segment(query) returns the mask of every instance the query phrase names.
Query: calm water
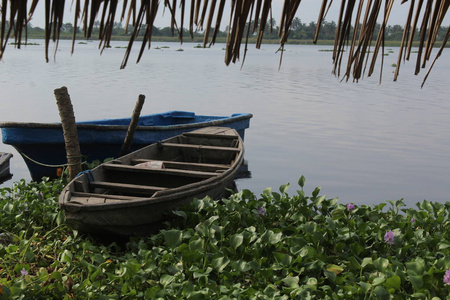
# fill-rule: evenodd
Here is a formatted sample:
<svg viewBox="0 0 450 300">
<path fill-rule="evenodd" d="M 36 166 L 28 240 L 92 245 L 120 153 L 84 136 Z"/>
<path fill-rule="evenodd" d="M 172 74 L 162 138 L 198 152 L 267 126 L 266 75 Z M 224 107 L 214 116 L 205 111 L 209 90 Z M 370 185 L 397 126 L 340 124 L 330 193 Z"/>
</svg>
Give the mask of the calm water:
<svg viewBox="0 0 450 300">
<path fill-rule="evenodd" d="M 385 57 L 384 81 L 378 85 L 378 74 L 357 84 L 342 82 L 331 74 L 332 65 L 330 52 L 318 51 L 331 48 L 322 46 L 287 46 L 280 71 L 276 45 L 266 45 L 258 51 L 251 44 L 243 69 L 238 65 L 225 66 L 223 46 L 219 44 L 209 49 L 196 49 L 194 44 L 153 43 L 151 51 L 146 51 L 141 62 L 136 65 L 137 43 L 126 70 L 119 70 L 125 48 L 110 48 L 100 56 L 96 42 L 76 45 L 75 55 L 70 56 L 70 42 L 62 41 L 55 60 L 45 64 L 42 40 L 40 46 L 29 46 L 20 50 L 9 48 L 0 67 L 0 90 L 2 97 L 0 121 L 59 122 L 59 117 L 53 91 L 62 86 L 67 86 L 72 100 L 77 120 L 112 118 L 130 116 L 139 93 L 146 95 L 144 114 L 172 110 L 190 110 L 200 114 L 227 115 L 237 112 L 249 112 L 255 114 L 246 133 L 246 158 L 253 178 L 238 180 L 238 189 L 248 188 L 259 195 L 267 186 L 277 190 L 280 185 L 291 182 L 290 194 L 295 193 L 299 176 L 305 175 L 308 194 L 317 186 L 322 186 L 322 193 L 330 197 L 339 197 L 342 203 L 372 204 L 403 198 L 411 206 L 423 199 L 446 202 L 450 193 L 450 116 L 449 85 L 450 55 L 445 50 L 424 88 L 419 88 L 426 71 L 417 76 L 413 75 L 414 62 L 403 65 L 398 83 L 391 82 L 398 49 L 390 48 L 395 53 Z M 22 158 L 8 145 L 0 144 L 0 151 L 15 153 L 12 162 L 13 180 L 30 179 Z M 113 42 L 113 47 L 126 46 L 126 42 Z M 170 48 L 153 49 L 157 46 Z"/>
</svg>

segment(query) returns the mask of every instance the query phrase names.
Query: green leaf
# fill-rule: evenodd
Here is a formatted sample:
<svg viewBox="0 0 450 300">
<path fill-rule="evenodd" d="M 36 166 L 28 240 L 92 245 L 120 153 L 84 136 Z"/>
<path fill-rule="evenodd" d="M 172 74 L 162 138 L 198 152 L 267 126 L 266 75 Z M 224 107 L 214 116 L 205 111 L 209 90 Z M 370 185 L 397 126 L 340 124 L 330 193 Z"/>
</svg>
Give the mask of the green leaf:
<svg viewBox="0 0 450 300">
<path fill-rule="evenodd" d="M 305 257 L 307 256 L 313 258 L 311 257 L 316 257 L 317 253 L 317 250 L 313 247 L 309 246 L 305 246 L 300 250 L 299 254 L 301 257 Z"/>
<path fill-rule="evenodd" d="M 230 262 L 230 261 L 228 258 L 224 257 L 220 257 L 215 259 L 212 261 L 212 266 L 217 272 L 221 273 Z"/>
<path fill-rule="evenodd" d="M 272 188 L 268 187 L 269 188 L 264 189 L 262 195 L 265 196 L 267 197 L 265 198 L 270 198 L 272 193 Z"/>
<path fill-rule="evenodd" d="M 275 244 L 281 241 L 282 235 L 282 233 L 281 232 L 277 233 L 275 233 L 271 230 L 266 230 L 262 236 L 261 236 L 263 243 L 270 244 Z"/>
<path fill-rule="evenodd" d="M 283 279 L 282 280 L 285 285 L 292 288 L 295 288 L 299 286 L 299 278 L 298 276 L 292 277 L 294 276 L 288 276 Z"/>
<path fill-rule="evenodd" d="M 366 295 L 371 288 L 372 288 L 372 284 L 364 282 L 359 282 L 358 285 L 360 285 L 363 290 Z"/>
<path fill-rule="evenodd" d="M 313 190 L 312 195 L 314 198 L 317 197 L 317 196 L 319 193 L 321 189 L 321 186 L 317 187 L 316 187 L 314 191 Z"/>
<path fill-rule="evenodd" d="M 183 211 L 173 211 L 173 215 L 174 214 L 181 217 L 181 219 L 182 217 L 184 221 L 186 221 L 188 217 L 187 218 L 187 214 Z"/>
<path fill-rule="evenodd" d="M 173 282 L 175 278 L 176 277 L 171 275 L 165 274 L 161 276 L 160 280 L 161 286 L 162 284 L 164 288 L 172 282 Z"/>
<path fill-rule="evenodd" d="M 399 290 L 401 285 L 401 280 L 400 276 L 396 275 L 393 275 L 393 276 L 387 279 L 384 286 L 389 289 L 392 288 L 396 290 Z"/>
<path fill-rule="evenodd" d="M 192 204 L 193 204 L 196 211 L 199 212 L 203 209 L 204 205 L 204 201 L 200 199 L 194 198 L 193 202 L 192 200 Z"/>
<path fill-rule="evenodd" d="M 336 208 L 338 209 L 333 210 L 331 214 L 332 215 L 332 219 L 336 221 L 340 219 L 346 219 L 347 217 L 344 210 L 342 209 Z"/>
<path fill-rule="evenodd" d="M 326 268 L 327 270 L 336 274 L 339 274 L 343 272 L 344 270 L 344 268 L 340 266 L 333 264 L 328 264 Z"/>
<path fill-rule="evenodd" d="M 385 271 L 389 264 L 389 260 L 381 257 L 373 261 L 373 264 L 378 271 L 383 272 Z"/>
<path fill-rule="evenodd" d="M 304 185 L 306 180 L 304 176 L 302 175 L 298 180 L 299 187 L 300 186 L 303 190 Z"/>
<path fill-rule="evenodd" d="M 417 258 L 415 261 L 411 262 L 406 262 L 405 265 L 408 271 L 412 271 L 416 274 L 414 275 L 422 275 L 425 271 L 425 261 L 421 258 Z"/>
<path fill-rule="evenodd" d="M 273 252 L 274 257 L 276 262 L 286 267 L 290 266 L 290 265 L 292 261 L 292 257 L 289 255 L 284 253 L 278 252 Z"/>
<path fill-rule="evenodd" d="M 280 186 L 279 190 L 282 194 L 286 194 L 284 193 L 289 189 L 290 185 L 290 183 L 286 183 L 286 184 Z"/>
<path fill-rule="evenodd" d="M 364 258 L 361 264 L 362 269 L 363 268 L 368 265 L 371 264 L 373 264 L 372 258 L 368 257 Z"/>
<path fill-rule="evenodd" d="M 330 281 L 335 282 L 336 278 L 337 274 L 336 276 L 336 273 L 329 271 L 325 270 L 324 273 L 324 274 Z"/>
<path fill-rule="evenodd" d="M 388 300 L 390 299 L 390 295 L 389 293 L 384 287 L 380 286 L 376 286 L 374 289 L 374 292 L 375 294 L 379 299 Z"/>
<path fill-rule="evenodd" d="M 306 283 L 308 285 L 316 286 L 318 284 L 318 280 L 316 278 L 312 277 L 308 279 Z"/>
<path fill-rule="evenodd" d="M 61 255 L 60 260 L 62 262 L 68 262 L 66 263 L 72 262 L 73 256 L 73 255 L 70 251 L 66 249 L 66 251 L 65 249 Z"/>
<path fill-rule="evenodd" d="M 412 285 L 415 290 L 418 290 L 422 288 L 424 283 L 422 277 L 423 276 L 411 275 L 409 277 L 409 281 L 410 281 Z"/>
<path fill-rule="evenodd" d="M 56 219 L 56 223 L 58 226 L 64 223 L 65 221 L 65 215 L 63 210 L 62 210 L 58 212 Z"/>
<path fill-rule="evenodd" d="M 316 206 L 322 205 L 321 204 L 326 198 L 326 196 L 321 196 L 317 198 L 314 200 L 315 207 Z"/>
<path fill-rule="evenodd" d="M 239 271 L 239 272 L 243 272 L 243 273 L 247 272 L 252 269 L 251 265 L 245 261 L 244 260 L 240 260 L 232 263 L 233 268 Z"/>
<path fill-rule="evenodd" d="M 374 278 L 373 282 L 372 280 L 372 285 L 375 286 L 379 285 L 385 282 L 385 277 L 386 276 L 382 275 L 379 277 Z"/>
<path fill-rule="evenodd" d="M 172 230 L 167 230 L 163 232 L 166 245 L 171 248 L 175 248 L 181 244 L 182 242 L 182 232 L 179 230 L 174 229 Z"/>
<path fill-rule="evenodd" d="M 236 234 L 231 237 L 230 244 L 233 249 L 237 249 L 243 242 L 244 238 L 243 234 Z"/>
<path fill-rule="evenodd" d="M 198 238 L 196 239 L 192 239 L 189 243 L 189 249 L 192 250 L 203 250 L 204 246 L 204 240 L 202 238 Z"/>
</svg>

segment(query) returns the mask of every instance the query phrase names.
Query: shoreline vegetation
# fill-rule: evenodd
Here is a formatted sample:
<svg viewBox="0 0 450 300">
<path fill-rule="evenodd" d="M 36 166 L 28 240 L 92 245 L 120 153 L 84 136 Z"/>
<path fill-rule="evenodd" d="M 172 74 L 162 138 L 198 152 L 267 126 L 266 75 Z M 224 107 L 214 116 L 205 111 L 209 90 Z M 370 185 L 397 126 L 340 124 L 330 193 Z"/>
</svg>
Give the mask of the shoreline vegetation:
<svg viewBox="0 0 450 300">
<path fill-rule="evenodd" d="M 295 18 L 286 44 L 297 45 L 314 45 L 313 40 L 316 28 L 316 22 L 311 22 L 308 24 L 302 23 L 299 18 Z M 337 25 L 334 21 L 330 22 L 324 21 L 321 25 L 321 30 L 318 38 L 317 45 L 334 45 Z M 166 27 L 162 28 L 154 27 L 151 40 L 153 42 L 180 42 L 177 31 L 173 32 L 170 27 Z M 403 33 L 403 27 L 399 25 L 395 25 L 386 27 L 385 34 L 385 46 L 390 47 L 400 46 Z M 267 25 L 264 33 L 263 44 L 280 44 L 280 39 L 278 35 L 279 28 L 273 18 Z M 111 41 L 129 41 L 133 27 L 131 24 L 126 32 L 121 22 L 115 22 L 111 35 Z M 29 23 L 26 30 L 23 34 L 28 39 L 45 39 L 45 29 L 33 26 Z M 79 42 L 89 40 L 97 40 L 100 35 L 100 22 L 96 21 L 89 39 L 84 36 L 80 27 L 77 27 L 76 40 Z M 200 31 L 191 33 L 185 28 L 182 35 L 184 42 L 188 42 L 204 44 L 204 32 Z M 74 28 L 71 23 L 66 23 L 61 26 L 60 39 L 68 40 L 72 40 Z M 216 38 L 215 43 L 226 43 L 228 29 L 228 25 L 223 32 L 219 30 Z M 438 42 L 443 40 L 448 27 L 441 27 L 436 40 Z M 249 36 L 248 44 L 256 44 L 258 36 L 254 34 Z M 146 28 L 141 28 L 140 32 L 135 41 L 141 41 Z M 418 32 L 416 32 L 414 46 L 419 46 L 419 41 Z M 379 30 L 375 30 L 373 37 L 373 42 L 375 42 Z M 208 39 L 204 46 L 209 47 L 212 40 Z M 380 29 L 380 24 L 377 24 L 377 28 Z M 352 36 L 352 30 L 348 36 Z M 246 42 L 244 36 L 243 44 Z M 437 43 L 436 47 L 441 44 Z"/>
<path fill-rule="evenodd" d="M 177 43 L 181 46 L 185 43 L 195 43 L 199 45 L 195 48 L 203 48 L 203 37 L 198 37 L 190 38 L 183 40 L 182 44 L 177 37 L 153 37 L 151 42 L 156 42 Z M 311 40 L 289 40 L 286 44 L 285 48 L 290 45 L 305 45 L 328 46 L 334 46 L 334 40 L 320 40 L 315 43 Z M 106 48 L 114 48 L 113 42 L 118 41 L 124 41 L 128 42 L 130 40 L 126 37 L 122 36 L 112 36 L 110 46 L 106 46 Z M 76 44 L 81 44 L 92 41 L 98 41 L 97 39 L 93 38 L 88 39 L 83 37 L 77 37 Z M 399 47 L 402 41 L 398 40 L 399 41 L 389 41 L 385 42 L 385 47 Z M 273 39 L 264 39 L 262 44 L 279 44 L 279 40 Z M 215 44 L 226 44 L 226 37 L 221 37 L 216 39 Z M 32 37 L 28 36 L 28 40 L 35 39 L 40 40 L 40 39 L 44 40 L 44 36 L 37 35 Z M 254 38 L 249 38 L 248 44 L 252 45 L 256 44 L 256 37 L 252 37 Z M 61 35 L 60 40 L 72 40 L 72 36 L 65 36 Z M 40 44 L 32 42 L 21 43 L 26 46 L 40 45 Z M 206 48 L 214 47 L 215 46 L 208 43 L 205 47 Z M 419 42 L 413 42 L 413 46 L 416 47 L 419 45 Z M 10 42 L 9 45 L 18 45 L 14 42 Z M 137 38 L 136 42 L 142 41 L 142 38 Z M 440 47 L 439 45 L 435 45 L 435 47 Z M 450 45 L 447 45 L 446 48 L 450 46 Z"/>
<path fill-rule="evenodd" d="M 296 191 L 288 193 L 289 184 L 282 185 L 277 191 L 267 188 L 258 196 L 248 190 L 239 191 L 228 198 L 217 201 L 208 198 L 196 199 L 189 205 L 173 212 L 158 233 L 145 237 L 100 239 L 74 231 L 65 225 L 64 212 L 58 208 L 58 197 L 67 180 L 63 178 L 28 183 L 21 179 L 10 187 L 0 188 L 0 299 L 284 299 L 446 299 L 450 292 L 450 201 L 444 204 L 425 201 L 416 204 L 415 208 L 405 207 L 402 199 L 369 206 L 352 203 L 340 203 L 337 198 L 326 199 L 318 186 L 309 196 L 304 193 L 305 178 L 300 176 Z"/>
</svg>

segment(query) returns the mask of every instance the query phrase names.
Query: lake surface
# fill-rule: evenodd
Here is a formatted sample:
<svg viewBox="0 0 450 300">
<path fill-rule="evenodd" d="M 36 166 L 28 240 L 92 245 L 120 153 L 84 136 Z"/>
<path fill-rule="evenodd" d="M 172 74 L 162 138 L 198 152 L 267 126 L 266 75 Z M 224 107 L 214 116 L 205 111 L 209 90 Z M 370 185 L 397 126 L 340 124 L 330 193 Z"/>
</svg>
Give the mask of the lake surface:
<svg viewBox="0 0 450 300">
<path fill-rule="evenodd" d="M 199 114 L 226 115 L 239 112 L 249 112 L 255 114 L 245 136 L 246 158 L 252 178 L 237 180 L 238 189 L 249 189 L 259 195 L 267 186 L 277 190 L 280 185 L 291 182 L 290 195 L 298 189 L 297 180 L 303 174 L 306 178 L 306 191 L 309 195 L 316 186 L 322 186 L 322 193 L 330 197 L 339 197 L 341 203 L 373 204 L 404 198 L 409 207 L 422 200 L 446 202 L 450 193 L 450 113 L 449 86 L 450 55 L 445 51 L 434 68 L 423 89 L 419 88 L 427 69 L 417 76 L 413 75 L 414 61 L 402 65 L 399 82 L 392 82 L 398 49 L 389 47 L 390 55 L 385 57 L 383 83 L 378 85 L 379 70 L 373 77 L 363 79 L 360 83 L 343 82 L 331 74 L 332 62 L 328 46 L 311 46 L 287 45 L 280 70 L 276 45 L 263 45 L 260 51 L 250 44 L 244 67 L 240 64 L 224 66 L 224 45 L 218 44 L 208 49 L 197 49 L 193 43 L 153 43 L 151 51 L 146 51 L 140 63 L 135 63 L 140 44 L 136 43 L 126 70 L 119 70 L 125 50 L 126 42 L 112 42 L 112 47 L 100 55 L 97 42 L 76 45 L 74 56 L 70 54 L 71 42 L 61 41 L 55 60 L 45 63 L 43 41 L 32 41 L 41 45 L 25 47 L 19 50 L 9 46 L 0 65 L 1 121 L 48 122 L 60 122 L 53 90 L 67 85 L 72 101 L 77 121 L 131 116 L 138 94 L 147 95 L 142 115 L 171 110 L 189 110 Z M 0 151 L 13 153 L 12 165 L 13 181 L 30 177 L 22 159 L 11 146 L 0 143 Z M 12 185 L 11 180 L 1 186 Z"/>
</svg>

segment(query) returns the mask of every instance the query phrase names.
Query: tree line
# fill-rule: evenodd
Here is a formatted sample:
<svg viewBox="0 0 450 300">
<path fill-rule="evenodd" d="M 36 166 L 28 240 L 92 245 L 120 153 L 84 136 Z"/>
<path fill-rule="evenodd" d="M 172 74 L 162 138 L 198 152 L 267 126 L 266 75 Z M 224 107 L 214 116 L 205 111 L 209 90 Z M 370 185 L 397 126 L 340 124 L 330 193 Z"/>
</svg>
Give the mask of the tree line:
<svg viewBox="0 0 450 300">
<path fill-rule="evenodd" d="M 289 39 L 294 40 L 312 40 L 316 30 L 317 23 L 312 21 L 308 24 L 302 22 L 300 18 L 297 17 L 293 19 L 290 31 Z M 334 40 L 337 24 L 333 21 L 322 21 L 319 40 Z M 399 25 L 387 25 L 385 32 L 385 41 L 401 41 L 403 33 L 403 26 Z M 271 19 L 265 27 L 264 39 L 279 39 L 278 35 L 279 27 L 276 23 L 275 19 Z M 128 26 L 127 32 L 121 22 L 115 22 L 112 31 L 112 38 L 117 37 L 117 38 L 129 36 L 134 29 L 132 25 Z M 170 27 L 153 27 L 153 37 L 169 37 L 178 36 L 177 31 L 173 32 Z M 33 27 L 32 24 L 28 24 L 27 29 L 28 38 L 40 37 L 44 35 L 44 29 L 39 27 Z M 72 23 L 64 23 L 61 28 L 61 35 L 72 35 L 74 28 Z M 437 37 L 437 41 L 442 41 L 449 27 L 441 27 Z M 98 36 L 100 28 L 100 22 L 96 20 L 92 33 L 92 37 Z M 227 25 L 223 31 L 219 31 L 217 37 L 227 37 L 228 27 Z M 203 37 L 202 28 L 198 28 L 193 34 L 193 37 Z M 190 37 L 189 31 L 183 28 L 183 37 Z M 377 29 L 374 33 L 375 40 L 381 25 L 377 24 Z M 139 36 L 143 36 L 147 28 L 141 28 Z M 77 33 L 82 34 L 81 28 L 77 27 Z M 246 26 L 253 26 L 252 22 Z M 416 29 L 416 34 L 418 39 L 418 34 Z M 350 32 L 350 38 L 353 32 Z"/>
</svg>

